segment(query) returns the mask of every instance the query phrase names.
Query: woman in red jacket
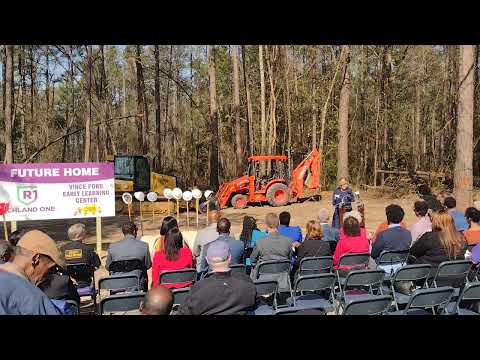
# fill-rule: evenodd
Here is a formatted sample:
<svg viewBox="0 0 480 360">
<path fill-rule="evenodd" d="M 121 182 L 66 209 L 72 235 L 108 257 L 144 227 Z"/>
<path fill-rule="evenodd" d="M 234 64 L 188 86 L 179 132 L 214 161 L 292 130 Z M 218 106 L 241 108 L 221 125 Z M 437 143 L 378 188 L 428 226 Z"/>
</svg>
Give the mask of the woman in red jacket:
<svg viewBox="0 0 480 360">
<path fill-rule="evenodd" d="M 178 270 L 193 267 L 193 259 L 191 250 L 187 247 L 183 247 L 183 238 L 179 228 L 170 229 L 165 236 L 164 248 L 158 251 L 156 251 L 153 259 L 152 270 L 152 288 L 158 286 L 160 275 L 163 271 L 172 270 Z M 185 282 L 183 283 L 177 283 L 161 285 L 170 288 L 180 288 L 190 286 L 192 282 Z"/>
<path fill-rule="evenodd" d="M 334 269 L 339 268 L 341 276 L 344 276 L 348 273 L 352 266 L 345 266 L 337 267 L 341 256 L 348 253 L 370 253 L 370 247 L 365 228 L 361 228 L 358 220 L 354 217 L 349 216 L 344 219 L 343 226 L 340 230 L 340 237 L 333 256 L 334 264 Z"/>
</svg>

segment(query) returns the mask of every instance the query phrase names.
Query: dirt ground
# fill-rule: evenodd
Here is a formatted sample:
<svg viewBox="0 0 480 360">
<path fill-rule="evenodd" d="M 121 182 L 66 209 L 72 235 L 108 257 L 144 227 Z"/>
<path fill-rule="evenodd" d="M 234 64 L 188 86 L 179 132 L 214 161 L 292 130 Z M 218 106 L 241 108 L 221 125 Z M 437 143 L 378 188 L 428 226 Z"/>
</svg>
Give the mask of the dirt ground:
<svg viewBox="0 0 480 360">
<path fill-rule="evenodd" d="M 269 212 L 276 212 L 289 211 L 291 215 L 291 225 L 301 226 L 304 232 L 306 222 L 314 218 L 319 208 L 325 207 L 333 214 L 331 203 L 332 191 L 323 192 L 321 201 L 308 201 L 275 208 L 268 205 L 260 206 L 253 206 L 240 210 L 229 208 L 221 212 L 232 221 L 232 231 L 239 237 L 242 227 L 243 216 L 249 215 L 256 218 L 259 228 L 264 228 L 264 217 Z M 414 195 L 399 199 L 391 199 L 382 197 L 372 192 L 362 191 L 361 198 L 365 205 L 365 213 L 366 227 L 368 231 L 375 231 L 376 226 L 385 220 L 385 207 L 393 202 L 402 206 L 405 211 L 405 220 L 408 225 L 414 221 L 413 204 L 418 198 Z M 18 228 L 32 229 L 37 228 L 44 231 L 57 241 L 61 242 L 67 240 L 67 227 L 79 221 L 74 219 L 64 220 L 29 221 L 16 223 Z M 121 216 L 102 218 L 102 250 L 107 250 L 109 244 L 122 238 L 120 227 L 123 222 L 128 220 L 128 216 Z M 146 237 L 154 237 L 158 235 L 161 219 L 157 214 L 153 223 L 151 215 L 144 217 L 143 226 L 143 232 Z M 195 212 L 189 211 L 189 226 L 187 227 L 187 215 L 185 211 L 180 214 L 180 226 L 182 230 L 196 231 L 196 219 Z M 87 243 L 96 244 L 95 218 L 80 221 L 86 224 L 88 233 Z M 199 214 L 199 229 L 206 225 L 206 214 Z M 140 217 L 136 216 L 135 221 L 140 225 Z"/>
</svg>

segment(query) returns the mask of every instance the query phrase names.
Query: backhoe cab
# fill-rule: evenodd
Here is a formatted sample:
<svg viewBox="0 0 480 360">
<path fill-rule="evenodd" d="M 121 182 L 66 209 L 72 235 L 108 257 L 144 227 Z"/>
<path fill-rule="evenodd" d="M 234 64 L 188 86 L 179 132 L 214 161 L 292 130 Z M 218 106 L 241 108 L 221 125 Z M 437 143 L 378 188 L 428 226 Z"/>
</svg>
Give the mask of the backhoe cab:
<svg viewBox="0 0 480 360">
<path fill-rule="evenodd" d="M 281 155 L 251 156 L 247 159 L 249 160 L 247 174 L 241 177 L 222 184 L 219 189 L 216 195 L 216 199 L 221 209 L 228 207 L 230 205 L 237 209 L 245 208 L 250 203 L 262 203 L 266 202 L 273 206 L 283 206 L 289 203 L 298 201 L 302 199 L 314 197 L 320 197 L 319 168 L 319 153 L 317 149 L 313 149 L 306 157 L 289 175 L 286 166 L 287 156 Z M 261 176 L 260 171 L 260 165 L 261 161 L 271 161 L 271 171 L 270 176 Z"/>
</svg>

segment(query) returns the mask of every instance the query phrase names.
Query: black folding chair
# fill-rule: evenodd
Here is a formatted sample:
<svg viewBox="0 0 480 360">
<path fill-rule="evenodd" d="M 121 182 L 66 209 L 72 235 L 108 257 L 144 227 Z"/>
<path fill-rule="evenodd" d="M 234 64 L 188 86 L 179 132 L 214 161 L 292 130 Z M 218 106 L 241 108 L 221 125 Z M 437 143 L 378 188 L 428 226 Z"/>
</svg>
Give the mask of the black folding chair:
<svg viewBox="0 0 480 360">
<path fill-rule="evenodd" d="M 139 309 L 140 304 L 145 295 L 145 292 L 133 292 L 135 293 L 113 295 L 108 297 L 103 298 L 100 302 L 100 306 L 99 311 L 100 315 L 110 314 L 118 312 L 125 312 Z"/>
<path fill-rule="evenodd" d="M 308 307 L 312 306 L 325 309 L 323 310 L 326 312 L 335 310 L 334 301 L 334 289 L 336 278 L 333 273 L 325 274 L 316 274 L 300 276 L 296 279 L 293 292 L 294 296 L 287 299 L 287 304 L 294 306 L 298 306 L 303 307 L 308 306 Z M 328 291 L 328 296 L 326 297 L 318 294 L 319 291 Z M 301 294 L 297 296 L 298 292 Z M 307 294 L 304 292 L 310 292 Z"/>
<path fill-rule="evenodd" d="M 453 296 L 455 291 L 453 287 L 447 286 L 448 287 L 443 287 L 415 290 L 412 295 L 404 310 L 387 313 L 390 315 L 428 315 L 435 314 L 442 311 L 444 307 L 448 305 Z M 428 313 L 427 309 L 431 309 L 432 313 Z"/>
<path fill-rule="evenodd" d="M 72 313 L 72 315 L 79 315 L 79 307 L 80 307 L 76 300 L 66 300 L 66 302 L 69 306 L 70 309 Z"/>
<path fill-rule="evenodd" d="M 255 280 L 261 279 L 264 280 L 277 280 L 279 284 L 279 292 L 288 291 L 292 296 L 292 288 L 290 280 L 290 276 L 291 266 L 290 260 L 270 260 L 258 263 L 257 268 Z M 284 280 L 288 288 L 282 287 L 282 280 Z"/>
<path fill-rule="evenodd" d="M 86 263 L 75 263 L 73 264 L 66 264 L 66 273 L 77 282 L 82 282 L 89 278 L 90 285 L 85 287 L 77 287 L 77 291 L 80 297 L 86 296 L 90 296 L 95 303 L 96 299 L 96 295 L 97 293 L 95 285 L 95 279 L 94 274 L 96 269 L 92 266 Z"/>
<path fill-rule="evenodd" d="M 336 270 L 337 280 L 340 290 L 342 285 L 345 283 L 346 277 L 340 275 L 340 270 L 347 270 L 347 269 L 339 269 L 340 266 L 347 266 L 352 267 L 348 269 L 349 270 L 354 270 L 367 269 L 370 257 L 370 253 L 352 253 L 348 254 L 345 254 L 340 257 L 338 265 Z"/>
<path fill-rule="evenodd" d="M 246 265 L 242 264 L 234 264 L 229 266 L 233 274 L 234 273 L 241 273 L 246 274 Z"/>
<path fill-rule="evenodd" d="M 148 281 L 147 270 L 144 263 L 139 259 L 127 259 L 123 260 L 118 260 L 111 263 L 109 267 L 109 271 L 110 275 L 124 275 L 137 274 L 140 279 L 140 289 L 144 291 L 148 291 Z"/>
<path fill-rule="evenodd" d="M 346 305 L 345 309 L 341 315 L 378 315 L 385 314 L 388 310 L 391 305 L 392 299 L 389 295 L 380 295 L 378 296 L 373 296 L 366 299 L 359 299 L 353 300 Z"/>
<path fill-rule="evenodd" d="M 442 262 L 439 266 L 434 278 L 433 279 L 432 284 L 434 287 L 445 286 L 452 286 L 455 290 L 454 297 L 458 297 L 461 289 L 465 284 L 467 280 L 468 275 L 473 264 L 470 260 L 457 260 L 455 261 L 448 261 Z"/>
<path fill-rule="evenodd" d="M 195 283 L 197 276 L 196 269 L 181 269 L 179 270 L 173 270 L 165 271 L 160 274 L 159 283 L 160 285 L 180 283 L 189 282 Z"/>
<path fill-rule="evenodd" d="M 397 311 L 399 310 L 399 305 L 406 305 L 410 300 L 412 292 L 404 293 L 397 290 L 401 284 L 413 284 L 415 289 L 419 286 L 423 288 L 428 286 L 427 280 L 432 268 L 430 264 L 418 264 L 416 265 L 407 265 L 397 270 L 391 278 L 390 281 L 390 287 L 384 287 L 383 290 L 386 294 L 391 294 Z"/>
<path fill-rule="evenodd" d="M 456 302 L 452 302 L 447 306 L 446 311 L 447 314 L 468 315 L 480 315 L 478 312 L 473 311 L 469 309 L 463 308 L 459 305 L 466 302 L 476 302 L 476 303 L 480 302 L 480 282 L 472 282 L 467 284 L 466 284 Z"/>
<path fill-rule="evenodd" d="M 189 287 L 184 287 L 186 288 L 171 289 L 171 290 L 173 297 L 173 306 L 177 306 L 182 305 L 190 292 L 191 288 Z"/>
<path fill-rule="evenodd" d="M 409 253 L 409 249 L 402 251 L 390 250 L 382 251 L 376 262 L 378 268 L 382 269 L 386 272 L 385 279 L 388 280 L 392 277 L 396 270 L 407 264 L 407 260 Z"/>
<path fill-rule="evenodd" d="M 113 275 L 100 279 L 98 285 L 99 291 L 103 289 L 109 290 L 110 294 L 114 294 L 122 292 L 132 292 L 139 291 L 140 285 L 139 277 L 134 274 L 129 275 Z"/>
<path fill-rule="evenodd" d="M 301 259 L 297 276 L 311 275 L 315 274 L 330 273 L 332 272 L 333 262 L 333 256 L 322 256 L 320 257 L 306 257 Z"/>
<path fill-rule="evenodd" d="M 274 312 L 274 315 L 325 315 L 324 309 L 322 308 L 303 306 L 291 306 L 293 307 L 289 307 L 278 309 Z"/>
<path fill-rule="evenodd" d="M 321 240 L 329 244 L 331 252 L 331 254 L 334 254 L 337 244 L 337 241 L 331 240 Z"/>
<path fill-rule="evenodd" d="M 273 307 L 263 302 L 258 305 L 254 311 L 254 315 L 272 315 L 277 308 L 278 284 L 277 280 L 254 280 L 256 291 L 257 299 L 261 299 L 263 297 L 268 297 L 273 296 Z"/>
<path fill-rule="evenodd" d="M 340 292 L 337 296 L 338 304 L 336 311 L 338 313 L 340 307 L 344 308 L 350 302 L 356 299 L 368 299 L 378 294 L 374 294 L 374 287 L 378 287 L 378 292 L 383 296 L 382 284 L 384 279 L 385 273 L 383 270 L 352 270 L 347 276 L 344 283 L 344 286 L 340 288 Z M 352 288 L 355 290 L 348 290 L 348 288 Z M 364 290 L 368 287 L 368 291 Z"/>
</svg>

